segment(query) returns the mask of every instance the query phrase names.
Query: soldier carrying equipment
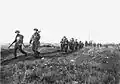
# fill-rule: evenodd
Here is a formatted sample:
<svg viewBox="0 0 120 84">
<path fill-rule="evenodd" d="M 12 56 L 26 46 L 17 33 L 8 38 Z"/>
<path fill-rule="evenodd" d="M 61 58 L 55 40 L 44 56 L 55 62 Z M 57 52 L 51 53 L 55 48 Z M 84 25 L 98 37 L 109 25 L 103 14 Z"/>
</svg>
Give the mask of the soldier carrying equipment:
<svg viewBox="0 0 120 84">
<path fill-rule="evenodd" d="M 60 44 L 61 42 L 61 51 L 66 52 L 68 51 L 68 39 L 64 36 L 61 41 Z"/>
<path fill-rule="evenodd" d="M 10 48 L 15 42 L 14 53 L 15 58 L 17 58 L 17 50 L 21 50 L 19 51 L 21 52 L 26 55 L 24 56 L 27 56 L 27 54 L 24 50 L 23 52 L 22 46 L 23 44 L 24 46 L 23 41 L 24 36 L 20 34 L 20 32 L 21 31 L 17 30 L 14 32 L 17 33 L 17 34 L 14 41 L 8 48 Z"/>
<path fill-rule="evenodd" d="M 70 46 L 70 50 L 73 51 L 74 51 L 74 38 L 71 38 L 69 45 Z"/>
<path fill-rule="evenodd" d="M 61 51 L 63 51 L 63 50 L 64 41 L 63 43 L 64 39 L 63 38 L 60 42 L 61 46 Z"/>
<path fill-rule="evenodd" d="M 79 46 L 77 39 L 75 39 L 74 46 L 74 50 L 77 50 L 78 48 L 78 44 Z"/>
<path fill-rule="evenodd" d="M 32 49 L 34 53 L 35 57 L 38 57 L 40 53 L 39 51 L 38 53 L 38 49 L 40 45 L 40 40 L 39 42 L 40 38 L 40 33 L 39 35 L 40 31 L 39 32 L 37 28 L 34 29 L 35 32 L 32 36 L 29 43 L 32 44 Z"/>
</svg>

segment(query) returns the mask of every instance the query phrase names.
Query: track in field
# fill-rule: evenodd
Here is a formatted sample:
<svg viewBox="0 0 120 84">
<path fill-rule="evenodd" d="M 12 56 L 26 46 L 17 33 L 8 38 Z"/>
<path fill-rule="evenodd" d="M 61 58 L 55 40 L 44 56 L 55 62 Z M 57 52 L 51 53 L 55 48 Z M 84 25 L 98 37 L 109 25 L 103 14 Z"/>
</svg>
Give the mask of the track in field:
<svg viewBox="0 0 120 84">
<path fill-rule="evenodd" d="M 53 52 L 51 52 L 41 53 L 39 57 L 37 58 L 36 59 L 32 53 L 28 53 L 28 56 L 21 55 L 16 58 L 17 59 L 13 58 L 5 60 L 4 59 L 1 63 L 1 65 L 6 65 L 19 62 L 20 61 L 33 60 L 37 59 L 41 59 L 41 56 L 45 58 L 53 58 L 60 57 L 64 57 L 68 56 L 74 52 L 65 53 L 60 51 L 61 50 L 57 50 Z"/>
</svg>

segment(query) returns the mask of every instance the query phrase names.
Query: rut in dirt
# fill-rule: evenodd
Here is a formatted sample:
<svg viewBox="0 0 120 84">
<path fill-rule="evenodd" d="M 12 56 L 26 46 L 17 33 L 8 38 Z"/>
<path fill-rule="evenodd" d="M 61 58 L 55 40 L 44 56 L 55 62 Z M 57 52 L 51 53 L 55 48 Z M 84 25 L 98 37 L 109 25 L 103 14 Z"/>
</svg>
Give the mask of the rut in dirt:
<svg viewBox="0 0 120 84">
<path fill-rule="evenodd" d="M 33 54 L 32 53 L 28 53 L 28 56 L 20 55 L 16 58 L 13 58 L 5 60 L 1 62 L 1 65 L 6 65 L 16 63 L 20 61 L 25 61 L 29 60 L 33 61 L 31 60 L 41 59 L 41 57 L 48 58 L 48 59 L 50 58 L 54 58 L 58 57 L 56 58 L 61 57 L 66 57 L 75 52 L 77 52 L 77 51 L 65 53 L 66 52 L 62 52 L 59 50 L 55 50 L 57 51 L 51 52 L 40 53 L 39 57 L 35 58 Z"/>
</svg>

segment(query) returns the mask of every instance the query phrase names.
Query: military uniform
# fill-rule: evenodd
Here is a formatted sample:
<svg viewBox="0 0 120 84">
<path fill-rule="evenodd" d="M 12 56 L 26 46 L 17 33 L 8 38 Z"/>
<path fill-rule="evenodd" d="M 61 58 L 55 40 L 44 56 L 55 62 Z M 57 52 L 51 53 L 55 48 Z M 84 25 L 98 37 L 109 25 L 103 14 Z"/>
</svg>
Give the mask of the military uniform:
<svg viewBox="0 0 120 84">
<path fill-rule="evenodd" d="M 65 52 L 69 51 L 68 50 L 68 39 L 64 36 L 61 41 L 60 44 L 61 42 L 61 50 Z"/>
<path fill-rule="evenodd" d="M 96 47 L 96 43 L 93 43 L 93 47 Z"/>
<path fill-rule="evenodd" d="M 88 45 L 88 42 L 86 40 L 85 42 L 85 47 L 89 46 Z"/>
<path fill-rule="evenodd" d="M 63 51 L 63 46 L 64 44 L 63 39 L 60 41 L 61 45 L 61 51 Z"/>
<path fill-rule="evenodd" d="M 69 46 L 70 46 L 70 50 L 74 51 L 74 40 L 73 37 L 70 41 Z"/>
<path fill-rule="evenodd" d="M 64 52 L 67 52 L 68 50 L 68 39 L 66 37 L 63 42 L 64 46 L 63 44 L 64 50 Z"/>
<path fill-rule="evenodd" d="M 12 43 L 15 43 L 14 52 L 15 59 L 17 55 L 17 50 L 21 50 L 19 51 L 21 52 L 27 56 L 27 53 L 24 51 L 22 49 L 23 40 L 24 36 L 20 34 L 17 34 L 14 42 Z M 17 30 L 17 32 L 18 32 L 18 31 Z"/>
<path fill-rule="evenodd" d="M 40 38 L 40 34 L 37 32 L 35 32 L 32 36 L 30 40 L 30 44 L 32 44 L 32 49 L 36 57 L 37 56 L 41 53 L 37 51 L 39 50 L 38 49 L 40 45 L 40 40 L 39 42 Z"/>
<path fill-rule="evenodd" d="M 79 45 L 77 41 L 77 39 L 74 44 L 74 50 L 77 50 L 78 49 L 78 45 Z"/>
</svg>

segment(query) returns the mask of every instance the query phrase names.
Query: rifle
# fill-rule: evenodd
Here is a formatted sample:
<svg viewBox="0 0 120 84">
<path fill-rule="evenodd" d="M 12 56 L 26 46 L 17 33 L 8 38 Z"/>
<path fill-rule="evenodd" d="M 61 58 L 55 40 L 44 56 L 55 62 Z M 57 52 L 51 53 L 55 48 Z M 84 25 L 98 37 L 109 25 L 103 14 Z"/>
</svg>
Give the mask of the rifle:
<svg viewBox="0 0 120 84">
<path fill-rule="evenodd" d="M 11 44 L 10 45 L 8 48 L 10 48 L 13 44 L 14 42 Z"/>
</svg>

